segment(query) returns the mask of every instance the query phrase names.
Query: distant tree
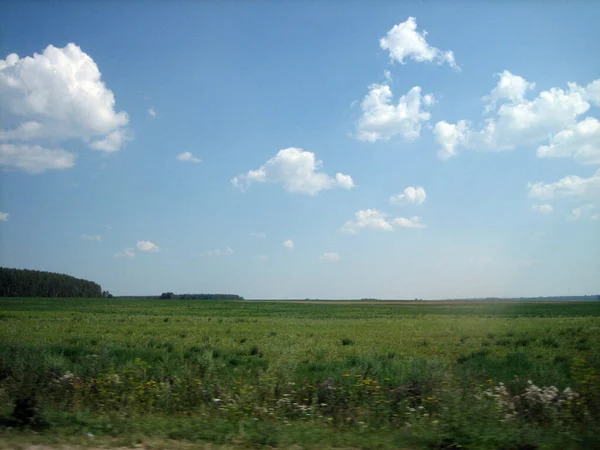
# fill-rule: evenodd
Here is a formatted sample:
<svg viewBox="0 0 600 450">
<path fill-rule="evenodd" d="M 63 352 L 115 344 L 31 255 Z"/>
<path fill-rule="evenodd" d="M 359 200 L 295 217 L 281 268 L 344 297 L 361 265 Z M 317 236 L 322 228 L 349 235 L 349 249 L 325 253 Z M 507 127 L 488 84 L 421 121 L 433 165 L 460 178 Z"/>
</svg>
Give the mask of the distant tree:
<svg viewBox="0 0 600 450">
<path fill-rule="evenodd" d="M 161 294 L 160 299 L 170 299 L 193 300 L 243 300 L 244 298 L 238 295 L 230 294 L 175 294 L 172 292 L 169 292 Z"/>
<path fill-rule="evenodd" d="M 4 268 L 0 266 L 0 297 L 70 297 L 103 298 L 103 293 L 100 285 L 91 281 L 76 278 L 68 275 L 50 272 L 22 269 Z"/>
</svg>

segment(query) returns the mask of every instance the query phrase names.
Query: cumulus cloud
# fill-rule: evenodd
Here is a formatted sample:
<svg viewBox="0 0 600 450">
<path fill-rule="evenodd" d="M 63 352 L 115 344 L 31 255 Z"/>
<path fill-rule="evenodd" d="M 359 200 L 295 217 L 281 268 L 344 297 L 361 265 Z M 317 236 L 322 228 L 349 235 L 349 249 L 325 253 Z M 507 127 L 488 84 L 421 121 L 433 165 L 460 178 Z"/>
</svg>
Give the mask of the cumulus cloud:
<svg viewBox="0 0 600 450">
<path fill-rule="evenodd" d="M 567 90 L 555 87 L 541 92 L 532 101 L 525 98 L 526 92 L 534 88 L 534 84 L 505 70 L 500 76 L 499 82 L 489 95 L 483 98 L 486 103 L 484 111 L 494 113 L 484 120 L 483 126 L 476 128 L 469 121 L 463 120 L 454 125 L 440 120 L 432 130 L 441 148 L 439 158 L 446 159 L 456 155 L 458 147 L 488 151 L 511 150 L 522 146 L 539 144 L 545 141 L 551 136 L 550 148 L 543 147 L 537 152 L 540 157 L 550 156 L 554 153 L 565 153 L 577 155 L 580 162 L 590 164 L 597 160 L 597 124 L 591 119 L 578 124 L 578 117 L 590 109 L 590 101 L 595 101 L 595 81 L 585 88 L 569 82 Z M 560 134 L 564 130 L 569 132 Z"/>
<path fill-rule="evenodd" d="M 127 248 L 122 252 L 113 254 L 115 258 L 129 259 L 133 259 L 135 256 L 135 252 L 133 248 Z"/>
<path fill-rule="evenodd" d="M 404 189 L 403 193 L 395 195 L 390 197 L 390 203 L 397 205 L 403 205 L 408 204 L 421 205 L 425 202 L 426 198 L 426 193 L 423 187 L 420 186 L 416 187 L 411 186 Z"/>
<path fill-rule="evenodd" d="M 380 39 L 380 47 L 384 50 L 388 50 L 391 62 L 396 61 L 401 64 L 405 64 L 405 58 L 409 58 L 417 62 L 434 62 L 438 64 L 448 63 L 452 68 L 457 68 L 453 52 L 451 51 L 443 51 L 435 47 L 429 45 L 426 40 L 427 32 L 423 31 L 421 32 L 417 31 L 417 25 L 415 17 L 409 17 L 406 21 L 398 24 L 388 31 L 385 37 Z"/>
<path fill-rule="evenodd" d="M 600 213 L 594 213 L 590 218 L 590 220 L 600 220 Z"/>
<path fill-rule="evenodd" d="M 465 144 L 468 134 L 470 131 L 470 123 L 464 119 L 455 124 L 451 124 L 444 121 L 440 121 L 435 124 L 433 131 L 435 137 L 438 143 L 441 147 L 438 153 L 438 157 L 443 160 L 446 160 L 456 156 L 456 147 Z"/>
<path fill-rule="evenodd" d="M 156 118 L 157 114 L 155 109 L 152 107 L 151 106 L 148 110 L 148 113 L 152 118 Z"/>
<path fill-rule="evenodd" d="M 376 209 L 368 209 L 366 210 L 360 210 L 355 213 L 355 219 L 347 221 L 341 228 L 341 232 L 348 234 L 357 234 L 360 230 L 369 228 L 386 231 L 394 231 L 394 225 L 401 228 L 424 228 L 426 225 L 422 223 L 421 218 L 417 216 L 406 218 L 400 217 L 389 220 L 387 218 L 389 215 Z"/>
<path fill-rule="evenodd" d="M 102 241 L 102 236 L 97 234 L 82 234 L 81 237 L 82 239 L 91 241 L 100 242 Z"/>
<path fill-rule="evenodd" d="M 535 83 L 529 82 L 524 78 L 513 74 L 505 69 L 503 72 L 497 75 L 500 79 L 496 87 L 492 89 L 491 93 L 482 99 L 489 104 L 485 108 L 486 112 L 494 109 L 498 101 L 503 100 L 508 100 L 514 103 L 519 103 L 524 101 L 524 97 L 527 90 L 531 90 L 535 88 Z"/>
<path fill-rule="evenodd" d="M 17 168 L 31 174 L 38 174 L 50 169 L 65 169 L 73 167 L 75 164 L 76 155 L 61 149 L 51 149 L 42 147 L 38 145 L 0 143 L 0 166 L 11 167 Z"/>
<path fill-rule="evenodd" d="M 124 146 L 127 141 L 131 140 L 131 136 L 130 132 L 126 129 L 119 129 L 114 131 L 109 134 L 104 138 L 91 143 L 90 147 L 95 150 L 102 151 L 109 153 L 116 152 L 120 150 Z"/>
<path fill-rule="evenodd" d="M 256 238 L 262 239 L 266 238 L 266 234 L 262 232 L 251 232 L 251 236 L 255 237 Z"/>
<path fill-rule="evenodd" d="M 548 145 L 538 147 L 537 152 L 538 158 L 572 157 L 576 162 L 586 165 L 595 165 L 600 164 L 600 122 L 596 119 L 592 117 L 588 117 L 570 128 L 559 132 L 550 137 Z"/>
<path fill-rule="evenodd" d="M 155 244 L 150 241 L 146 241 L 140 240 L 142 241 L 137 241 L 136 245 L 137 249 L 143 252 L 157 252 L 159 251 L 159 247 Z"/>
<path fill-rule="evenodd" d="M 332 252 L 327 252 L 322 255 L 318 258 L 321 260 L 329 262 L 336 262 L 340 260 L 340 257 L 338 253 Z"/>
<path fill-rule="evenodd" d="M 297 148 L 283 149 L 256 170 L 251 170 L 244 174 L 238 175 L 231 180 L 232 184 L 244 191 L 253 183 L 264 183 L 269 182 L 282 184 L 286 190 L 290 192 L 314 195 L 323 190 L 339 187 L 346 189 L 354 188 L 354 182 L 350 176 L 339 173 L 332 177 L 318 170 L 322 165 L 322 161 L 317 161 L 314 153 Z"/>
<path fill-rule="evenodd" d="M 0 221 L 4 222 L 8 221 L 9 213 L 4 212 L 0 212 Z"/>
<path fill-rule="evenodd" d="M 41 53 L 21 58 L 15 54 L 10 54 L 4 60 L 0 60 L 0 115 L 3 119 L 0 140 L 13 145 L 12 150 L 17 153 L 16 157 L 1 164 L 14 166 L 32 173 L 38 173 L 44 170 L 66 168 L 74 165 L 74 156 L 59 148 L 50 154 L 45 150 L 48 159 L 54 160 L 59 159 L 59 163 L 34 164 L 35 170 L 24 169 L 22 161 L 29 161 L 32 148 L 54 147 L 61 142 L 78 138 L 93 149 L 108 152 L 119 151 L 132 136 L 126 127 L 130 121 L 126 112 L 116 112 L 114 94 L 102 81 L 100 71 L 93 59 L 74 44 L 70 43 L 62 49 L 50 45 Z M 23 145 L 23 141 L 34 144 Z"/>
<path fill-rule="evenodd" d="M 548 204 L 535 204 L 530 207 L 531 211 L 538 212 L 544 214 L 548 214 L 552 213 L 553 209 L 552 205 Z"/>
<path fill-rule="evenodd" d="M 337 173 L 335 177 L 335 181 L 339 187 L 349 190 L 355 187 L 354 181 L 350 175 L 345 175 L 341 173 Z"/>
<path fill-rule="evenodd" d="M 211 256 L 218 257 L 232 254 L 235 252 L 230 248 L 232 247 L 227 247 L 226 249 L 222 250 L 217 248 L 217 249 L 212 250 L 208 251 L 203 254 L 205 256 Z"/>
<path fill-rule="evenodd" d="M 368 209 L 366 210 L 360 210 L 355 213 L 355 220 L 349 220 L 343 225 L 341 231 L 348 234 L 355 234 L 362 229 L 369 228 L 387 231 L 392 231 L 393 229 L 391 223 L 386 220 L 387 214 L 381 212 L 376 209 Z"/>
<path fill-rule="evenodd" d="M 586 204 L 579 207 L 573 209 L 571 213 L 567 218 L 568 221 L 573 221 L 577 220 L 582 217 L 585 217 L 590 210 L 594 209 L 594 205 L 592 204 Z"/>
<path fill-rule="evenodd" d="M 259 255 L 255 255 L 255 259 L 259 261 L 265 262 L 268 261 L 268 255 L 264 254 L 257 254 Z"/>
<path fill-rule="evenodd" d="M 202 159 L 196 157 L 190 152 L 184 152 L 180 154 L 175 157 L 180 161 L 197 163 L 201 163 Z"/>
<path fill-rule="evenodd" d="M 527 185 L 529 197 L 543 199 L 566 198 L 571 198 L 576 200 L 581 199 L 596 199 L 600 198 L 600 168 L 590 178 L 584 178 L 574 175 L 565 177 L 555 182 L 547 183 L 540 182 L 530 183 Z"/>
<path fill-rule="evenodd" d="M 580 86 L 575 83 L 569 83 L 569 87 L 572 91 L 579 92 L 586 101 L 590 102 L 596 106 L 600 106 L 600 79 L 596 79 L 598 80 L 593 81 L 584 87 Z"/>
<path fill-rule="evenodd" d="M 430 113 L 422 109 L 433 104 L 435 98 L 431 95 L 421 95 L 421 87 L 415 86 L 406 94 L 401 96 L 397 104 L 393 104 L 393 95 L 390 87 L 385 84 L 373 84 L 369 86 L 369 91 L 361 103 L 362 114 L 357 123 L 356 139 L 361 141 L 374 142 L 381 140 L 386 141 L 399 134 L 406 140 L 414 140 L 420 136 L 422 124 L 430 119 Z"/>
<path fill-rule="evenodd" d="M 294 244 L 293 240 L 289 239 L 287 240 L 286 240 L 281 244 L 285 247 L 290 250 L 293 250 L 294 248 Z"/>
<path fill-rule="evenodd" d="M 408 218 L 398 217 L 393 220 L 394 224 L 400 227 L 407 228 L 424 228 L 427 226 L 421 222 L 421 218 L 417 216 L 412 216 L 414 217 Z"/>
</svg>

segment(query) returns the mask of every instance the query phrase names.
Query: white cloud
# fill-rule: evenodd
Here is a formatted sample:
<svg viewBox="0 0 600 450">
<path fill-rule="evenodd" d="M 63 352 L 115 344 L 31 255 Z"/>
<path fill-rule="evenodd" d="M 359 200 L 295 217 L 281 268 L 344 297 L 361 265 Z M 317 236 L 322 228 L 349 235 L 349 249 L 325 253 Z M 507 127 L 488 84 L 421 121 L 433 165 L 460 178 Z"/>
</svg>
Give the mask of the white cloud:
<svg viewBox="0 0 600 450">
<path fill-rule="evenodd" d="M 391 83 L 393 79 L 391 72 L 389 70 L 385 70 L 384 73 L 384 77 L 386 81 L 386 85 L 388 83 Z"/>
<path fill-rule="evenodd" d="M 541 146 L 537 148 L 537 158 L 572 157 L 578 163 L 586 165 L 600 164 L 600 122 L 596 119 L 592 117 L 588 117 L 570 128 L 559 132 L 550 137 L 549 145 Z"/>
<path fill-rule="evenodd" d="M 235 252 L 230 248 L 232 247 L 227 247 L 225 250 L 217 249 L 212 250 L 208 251 L 203 254 L 205 256 L 212 256 L 219 257 L 221 256 L 233 254 Z"/>
<path fill-rule="evenodd" d="M 5 60 L 0 60 L 0 115 L 3 119 L 3 128 L 0 132 L 0 140 L 8 143 L 9 147 L 2 150 L 13 153 L 13 158 L 1 164 L 16 166 L 33 174 L 47 169 L 66 168 L 73 166 L 75 156 L 61 149 L 51 150 L 44 148 L 68 140 L 79 139 L 94 149 L 109 152 L 120 150 L 131 137 L 126 127 L 130 121 L 126 112 L 115 112 L 115 100 L 113 92 L 109 90 L 101 79 L 101 74 L 94 60 L 74 44 L 70 43 L 62 49 L 49 45 L 42 53 L 22 58 L 15 54 L 8 55 Z M 35 145 L 16 144 L 19 141 L 33 141 Z M 34 148 L 37 155 L 31 156 Z M 39 163 L 40 158 L 46 162 Z"/>
<path fill-rule="evenodd" d="M 198 163 L 202 162 L 202 159 L 192 156 L 194 155 L 190 152 L 184 152 L 176 156 L 176 158 L 180 161 Z"/>
<path fill-rule="evenodd" d="M 380 39 L 380 47 L 385 50 L 389 51 L 391 61 L 396 61 L 403 65 L 406 57 L 418 62 L 434 62 L 438 64 L 446 63 L 455 69 L 456 67 L 453 51 L 443 51 L 437 48 L 430 46 L 426 41 L 427 31 L 418 32 L 415 17 L 409 17 L 406 21 L 396 25 L 388 31 L 385 37 Z"/>
<path fill-rule="evenodd" d="M 589 211 L 595 208 L 593 204 L 586 204 L 579 207 L 573 209 L 571 213 L 567 218 L 568 221 L 573 221 L 577 220 L 582 217 L 586 216 Z"/>
<path fill-rule="evenodd" d="M 156 118 L 157 114 L 155 109 L 152 107 L 151 106 L 148 110 L 148 113 L 152 118 Z"/>
<path fill-rule="evenodd" d="M 113 254 L 115 258 L 131 259 L 135 258 L 135 252 L 133 248 L 126 248 L 123 252 Z"/>
<path fill-rule="evenodd" d="M 131 134 L 127 129 L 119 129 L 114 131 L 109 134 L 104 138 L 91 143 L 90 147 L 95 150 L 102 151 L 109 153 L 115 152 L 120 150 L 124 146 L 126 142 L 132 139 Z"/>
<path fill-rule="evenodd" d="M 538 212 L 544 214 L 548 214 L 552 213 L 553 209 L 552 205 L 548 204 L 535 204 L 530 207 L 531 211 Z"/>
<path fill-rule="evenodd" d="M 347 190 L 351 189 L 355 187 L 354 181 L 350 175 L 345 175 L 341 173 L 337 173 L 335 177 L 335 180 L 338 186 Z"/>
<path fill-rule="evenodd" d="M 528 196 L 532 198 L 546 199 L 561 198 L 584 199 L 596 199 L 600 198 L 600 168 L 595 174 L 588 178 L 583 178 L 573 175 L 565 177 L 555 182 L 549 183 L 538 182 L 534 183 L 528 183 L 527 188 L 529 189 Z"/>
<path fill-rule="evenodd" d="M 569 88 L 574 91 L 579 92 L 585 100 L 590 102 L 595 105 L 600 107 L 600 79 L 591 82 L 585 87 L 580 86 L 575 83 L 569 83 Z"/>
<path fill-rule="evenodd" d="M 400 217 L 393 220 L 394 224 L 400 227 L 407 228 L 424 228 L 427 226 L 421 222 L 421 218 L 417 216 L 414 216 L 410 218 L 406 218 Z"/>
<path fill-rule="evenodd" d="M 505 69 L 501 74 L 497 74 L 500 78 L 499 82 L 489 95 L 483 97 L 483 100 L 489 104 L 485 107 L 486 112 L 494 109 L 498 100 L 508 100 L 514 103 L 524 102 L 525 91 L 535 89 L 535 83 L 529 82 L 521 76 L 515 75 Z"/>
<path fill-rule="evenodd" d="M 262 232 L 251 232 L 251 236 L 262 239 L 266 238 L 266 234 Z"/>
<path fill-rule="evenodd" d="M 578 117 L 590 109 L 590 101 L 595 101 L 595 81 L 585 88 L 570 82 L 566 90 L 554 87 L 541 92 L 532 100 L 525 99 L 525 93 L 535 85 L 505 70 L 501 75 L 498 84 L 484 100 L 487 104 L 484 112 L 494 112 L 492 116 L 485 119 L 483 126 L 476 130 L 469 121 L 461 121 L 454 125 L 441 120 L 434 128 L 434 134 L 442 148 L 438 154 L 442 160 L 456 155 L 457 147 L 488 151 L 511 150 L 522 146 L 540 144 L 556 133 L 554 145 L 561 143 L 571 133 L 559 134 L 564 130 L 573 130 L 575 137 L 568 145 L 575 148 L 571 153 L 576 153 L 578 147 L 585 146 L 580 151 L 580 162 L 592 164 L 596 159 L 594 122 L 588 121 L 576 126 Z M 542 148 L 537 155 L 542 156 L 546 150 Z M 588 144 L 587 139 L 593 140 Z"/>
<path fill-rule="evenodd" d="M 442 147 L 438 152 L 438 157 L 443 160 L 446 160 L 456 156 L 456 147 L 465 144 L 468 134 L 470 131 L 470 123 L 464 119 L 455 124 L 450 124 L 444 121 L 437 122 L 434 127 L 433 132 L 437 141 Z"/>
<path fill-rule="evenodd" d="M 327 252 L 322 255 L 318 258 L 321 260 L 329 262 L 336 262 L 340 260 L 340 257 L 338 253 L 332 252 Z"/>
<path fill-rule="evenodd" d="M 35 145 L 4 143 L 0 145 L 0 166 L 15 167 L 31 174 L 38 174 L 50 169 L 65 169 L 73 167 L 75 164 L 76 155 L 61 149 L 50 149 Z"/>
<path fill-rule="evenodd" d="M 285 247 L 290 250 L 293 250 L 294 248 L 294 244 L 293 240 L 289 239 L 287 240 L 286 240 L 281 244 Z"/>
<path fill-rule="evenodd" d="M 136 246 L 138 250 L 145 252 L 159 252 L 159 247 L 155 244 L 150 241 L 137 241 Z"/>
<path fill-rule="evenodd" d="M 397 105 L 392 104 L 393 96 L 390 86 L 383 84 L 373 84 L 369 86 L 369 91 L 361 103 L 362 114 L 357 123 L 356 139 L 362 141 L 375 142 L 379 140 L 387 140 L 399 134 L 406 140 L 413 140 L 419 137 L 422 124 L 430 119 L 430 113 L 423 110 L 422 106 L 430 106 L 435 101 L 432 95 L 421 95 L 421 88 L 417 86 L 413 87 L 407 94 L 400 97 Z"/>
<path fill-rule="evenodd" d="M 111 226 L 113 225 L 107 224 L 104 226 L 107 230 L 112 230 L 113 227 Z"/>
<path fill-rule="evenodd" d="M 0 221 L 4 222 L 8 221 L 9 213 L 4 212 L 0 212 Z"/>
<path fill-rule="evenodd" d="M 255 255 L 255 259 L 259 261 L 264 261 L 262 262 L 268 261 L 268 255 L 262 254 L 257 254 L 259 255 Z"/>
<path fill-rule="evenodd" d="M 362 229 L 367 228 L 377 229 L 387 231 L 392 231 L 393 229 L 392 225 L 386 220 L 387 214 L 386 214 L 375 209 L 369 209 L 365 210 L 360 210 L 355 213 L 355 221 L 349 220 L 342 226 L 341 231 L 348 234 L 355 234 Z"/>
<path fill-rule="evenodd" d="M 600 213 L 597 213 L 593 214 L 590 218 L 590 220 L 600 220 Z"/>
<path fill-rule="evenodd" d="M 362 229 L 369 228 L 387 231 L 394 231 L 393 225 L 403 228 L 424 228 L 427 226 L 421 222 L 421 218 L 417 216 L 406 218 L 400 217 L 389 220 L 387 219 L 388 215 L 386 213 L 373 209 L 369 209 L 365 210 L 360 210 L 355 213 L 355 220 L 349 220 L 342 226 L 341 231 L 347 234 L 356 234 Z"/>
<path fill-rule="evenodd" d="M 423 187 L 420 186 L 416 187 L 411 186 L 404 189 L 403 193 L 395 195 L 390 197 L 390 203 L 397 205 L 401 205 L 408 204 L 421 205 L 425 202 L 426 198 L 426 193 Z"/>
<path fill-rule="evenodd" d="M 279 151 L 276 156 L 270 159 L 256 170 L 251 170 L 244 174 L 238 175 L 231 180 L 232 184 L 243 191 L 254 182 L 262 183 L 269 182 L 282 184 L 287 191 L 314 195 L 323 190 L 338 187 L 349 189 L 354 188 L 354 182 L 350 176 L 339 173 L 333 178 L 323 172 L 317 172 L 322 165 L 321 161 L 316 160 L 314 153 L 297 148 L 287 148 Z"/>
<path fill-rule="evenodd" d="M 81 237 L 83 239 L 91 241 L 100 242 L 102 241 L 102 237 L 101 235 L 93 234 L 82 234 Z"/>
</svg>

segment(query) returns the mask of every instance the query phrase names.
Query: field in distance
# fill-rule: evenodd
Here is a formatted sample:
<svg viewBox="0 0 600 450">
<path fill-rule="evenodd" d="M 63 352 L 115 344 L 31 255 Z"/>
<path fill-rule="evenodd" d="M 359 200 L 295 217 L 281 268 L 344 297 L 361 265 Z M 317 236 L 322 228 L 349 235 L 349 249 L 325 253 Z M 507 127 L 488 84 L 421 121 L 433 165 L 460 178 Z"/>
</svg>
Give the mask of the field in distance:
<svg viewBox="0 0 600 450">
<path fill-rule="evenodd" d="M 365 448 L 594 448 L 600 431 L 600 302 L 433 302 L 203 301 L 191 300 L 0 298 L 0 442 L 20 442 L 29 435 L 37 442 L 74 442 L 97 446 L 105 441 L 131 444 L 178 441 L 242 447 Z"/>
</svg>

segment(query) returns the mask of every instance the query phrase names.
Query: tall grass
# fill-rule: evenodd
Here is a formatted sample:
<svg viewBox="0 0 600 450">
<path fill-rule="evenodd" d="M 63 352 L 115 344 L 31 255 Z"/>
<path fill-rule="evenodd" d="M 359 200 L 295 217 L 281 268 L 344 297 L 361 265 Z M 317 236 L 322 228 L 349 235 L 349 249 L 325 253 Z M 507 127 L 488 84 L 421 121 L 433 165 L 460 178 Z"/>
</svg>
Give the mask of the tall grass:
<svg viewBox="0 0 600 450">
<path fill-rule="evenodd" d="M 84 429 L 97 435 L 140 434 L 220 443 L 245 442 L 249 445 L 361 446 L 373 441 L 381 448 L 396 448 L 400 445 L 442 448 L 592 448 L 600 428 L 599 336 L 600 304 L 353 305 L 181 301 L 9 299 L 0 301 L 0 418 L 0 434 L 19 427 L 46 423 L 45 435 L 82 433 Z M 552 401 L 526 399 L 531 386 L 557 388 Z M 126 416 L 128 427 L 115 425 Z M 505 409 L 511 401 L 516 410 Z"/>
</svg>

